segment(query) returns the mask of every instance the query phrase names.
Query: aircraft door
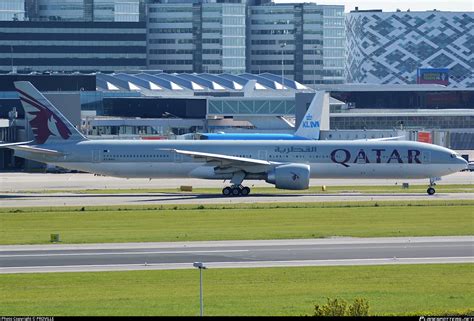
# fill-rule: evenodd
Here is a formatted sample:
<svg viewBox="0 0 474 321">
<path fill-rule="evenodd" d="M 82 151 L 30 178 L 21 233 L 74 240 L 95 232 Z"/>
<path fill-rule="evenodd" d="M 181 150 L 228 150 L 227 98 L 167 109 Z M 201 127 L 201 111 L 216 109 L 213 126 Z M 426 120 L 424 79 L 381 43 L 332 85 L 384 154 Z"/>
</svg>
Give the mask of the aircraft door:
<svg viewBox="0 0 474 321">
<path fill-rule="evenodd" d="M 266 150 L 259 150 L 258 153 L 258 159 L 263 160 L 267 160 L 267 154 L 268 154 Z"/>
<path fill-rule="evenodd" d="M 102 158 L 101 156 L 102 156 L 101 152 L 103 151 L 100 150 L 92 150 L 92 161 L 93 163 L 97 163 L 101 162 Z"/>
<path fill-rule="evenodd" d="M 422 159 L 423 159 L 422 163 L 427 164 L 431 163 L 431 152 L 427 151 L 423 152 L 422 153 Z"/>
<path fill-rule="evenodd" d="M 183 155 L 176 152 L 174 152 L 174 161 L 178 163 L 184 162 L 183 161 Z"/>
</svg>

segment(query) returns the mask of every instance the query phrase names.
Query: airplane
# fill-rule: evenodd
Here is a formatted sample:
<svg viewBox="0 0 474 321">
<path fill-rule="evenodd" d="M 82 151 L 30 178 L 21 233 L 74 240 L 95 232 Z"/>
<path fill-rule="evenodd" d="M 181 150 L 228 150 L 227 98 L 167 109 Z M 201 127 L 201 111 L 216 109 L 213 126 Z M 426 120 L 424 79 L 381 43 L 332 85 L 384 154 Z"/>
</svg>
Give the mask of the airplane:
<svg viewBox="0 0 474 321">
<path fill-rule="evenodd" d="M 467 161 L 452 150 L 435 145 L 410 141 L 325 141 L 309 140 L 295 141 L 273 140 L 250 141 L 174 140 L 90 140 L 83 136 L 29 81 L 14 82 L 35 138 L 34 142 L 3 143 L 0 147 L 14 149 L 15 156 L 51 164 L 69 169 L 109 176 L 128 178 L 191 178 L 229 180 L 231 185 L 223 188 L 222 192 L 223 196 L 249 196 L 250 188 L 242 185 L 244 180 L 264 180 L 279 189 L 296 190 L 309 189 L 310 178 L 350 178 L 411 179 L 429 178 L 427 193 L 432 196 L 435 192 L 434 183 L 439 177 L 460 171 L 467 167 Z"/>
<path fill-rule="evenodd" d="M 318 91 L 313 98 L 305 114 L 303 119 L 294 134 L 274 133 L 198 133 L 197 136 L 200 140 L 318 140 L 320 136 L 320 124 L 322 117 L 324 103 L 329 104 L 328 97 L 325 98 L 325 91 Z"/>
<path fill-rule="evenodd" d="M 205 133 L 185 134 L 184 137 L 193 137 L 199 140 L 320 140 L 320 126 L 322 117 L 325 107 L 327 112 L 329 112 L 329 96 L 326 97 L 324 91 L 317 91 L 312 100 L 299 126 L 294 134 L 274 133 Z M 379 141 L 398 140 L 406 139 L 404 135 L 400 136 L 379 138 L 356 139 L 359 140 Z"/>
</svg>

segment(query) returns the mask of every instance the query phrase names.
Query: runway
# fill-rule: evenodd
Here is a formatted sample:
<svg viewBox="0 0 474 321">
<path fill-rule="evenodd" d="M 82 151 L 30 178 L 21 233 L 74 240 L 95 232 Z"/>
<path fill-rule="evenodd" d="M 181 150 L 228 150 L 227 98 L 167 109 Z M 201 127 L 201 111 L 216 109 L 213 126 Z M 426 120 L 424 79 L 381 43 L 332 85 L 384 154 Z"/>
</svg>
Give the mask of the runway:
<svg viewBox="0 0 474 321">
<path fill-rule="evenodd" d="M 195 188 L 203 188 L 208 187 L 223 188 L 226 184 L 221 181 L 197 179 L 157 179 L 153 180 L 143 179 L 129 179 L 99 176 L 95 176 L 92 174 L 79 173 L 73 174 L 54 174 L 13 172 L 11 173 L 0 173 L 0 192 L 11 192 L 57 190 L 98 189 L 156 189 L 169 188 L 176 189 L 183 185 L 189 185 Z M 403 180 L 387 179 L 310 179 L 310 186 L 350 186 L 383 185 L 400 185 L 405 182 L 414 185 L 428 185 L 428 179 Z M 443 177 L 438 185 L 451 184 L 474 184 L 474 172 L 459 172 Z M 262 181 L 246 181 L 246 185 L 258 187 L 274 187 Z"/>
<path fill-rule="evenodd" d="M 315 266 L 360 265 L 410 264 L 431 263 L 474 263 L 474 236 L 461 236 L 457 237 L 368 238 L 344 238 L 289 240 L 195 242 L 106 244 L 76 245 L 0 246 L 0 273 L 82 272 L 103 271 L 182 269 L 193 269 L 193 262 L 202 262 L 209 268 L 279 267 L 284 266 Z"/>
<path fill-rule="evenodd" d="M 40 206 L 44 207 L 55 206 L 86 206 L 138 205 L 193 204 L 231 204 L 254 203 L 295 202 L 336 202 L 347 201 L 351 202 L 360 201 L 386 201 L 429 200 L 470 200 L 474 199 L 474 193 L 440 193 L 430 196 L 425 193 L 390 193 L 382 194 L 360 193 L 314 194 L 295 193 L 289 194 L 272 194 L 268 193 L 262 194 L 255 193 L 245 197 L 224 197 L 220 194 L 202 194 L 182 192 L 174 193 L 149 193 L 127 194 L 85 194 L 63 193 L 46 194 L 38 193 L 11 193 L 0 195 L 0 207 L 29 207 Z"/>
</svg>

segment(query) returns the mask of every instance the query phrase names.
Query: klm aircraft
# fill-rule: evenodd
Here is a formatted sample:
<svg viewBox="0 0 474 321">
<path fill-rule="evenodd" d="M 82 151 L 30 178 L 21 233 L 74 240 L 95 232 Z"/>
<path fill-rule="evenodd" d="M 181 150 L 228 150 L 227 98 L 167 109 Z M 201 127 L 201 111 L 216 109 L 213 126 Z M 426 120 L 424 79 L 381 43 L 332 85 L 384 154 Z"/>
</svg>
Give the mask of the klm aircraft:
<svg viewBox="0 0 474 321">
<path fill-rule="evenodd" d="M 303 119 L 294 135 L 290 134 L 246 133 L 202 133 L 198 135 L 200 140 L 318 140 L 320 136 L 320 124 L 325 102 L 324 91 L 318 91 L 315 95 Z M 329 101 L 327 100 L 327 106 L 329 109 Z"/>
<path fill-rule="evenodd" d="M 303 190 L 309 187 L 310 178 L 355 178 L 408 179 L 428 178 L 430 182 L 427 192 L 431 195 L 435 193 L 434 182 L 437 178 L 467 168 L 467 162 L 453 151 L 436 145 L 407 141 L 331 141 L 303 140 L 299 141 L 269 140 L 252 141 L 186 140 L 151 141 L 145 140 L 88 140 L 29 82 L 19 81 L 15 85 L 34 135 L 36 141 L 4 144 L 0 145 L 14 150 L 16 156 L 67 168 L 110 176 L 129 178 L 192 178 L 230 180 L 230 186 L 225 187 L 221 192 L 226 196 L 248 195 L 251 189 L 242 185 L 245 180 L 253 179 L 265 181 L 280 189 Z"/>
</svg>

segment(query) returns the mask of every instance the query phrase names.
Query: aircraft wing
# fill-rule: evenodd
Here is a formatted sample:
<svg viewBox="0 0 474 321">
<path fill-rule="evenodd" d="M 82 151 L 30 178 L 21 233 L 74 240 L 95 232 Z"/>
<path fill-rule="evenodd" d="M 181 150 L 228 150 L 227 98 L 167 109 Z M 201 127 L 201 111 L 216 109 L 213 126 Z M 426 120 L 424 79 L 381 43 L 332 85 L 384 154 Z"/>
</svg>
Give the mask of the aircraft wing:
<svg viewBox="0 0 474 321">
<path fill-rule="evenodd" d="M 25 145 L 16 144 L 12 143 L 13 144 L 1 144 L 0 147 L 6 147 L 11 149 L 34 153 L 51 156 L 64 156 L 64 153 L 54 150 L 36 147 L 35 146 Z"/>
<path fill-rule="evenodd" d="M 28 144 L 33 142 L 34 141 L 30 141 L 26 142 L 22 142 L 8 143 L 0 143 L 0 148 L 5 147 L 9 147 L 19 145 L 23 145 Z"/>
<path fill-rule="evenodd" d="M 248 158 L 232 156 L 220 154 L 206 153 L 202 152 L 188 151 L 184 150 L 170 149 L 179 154 L 190 156 L 197 159 L 203 159 L 209 162 L 217 162 L 221 163 L 221 166 L 242 167 L 246 167 L 254 165 L 272 166 L 278 163 L 276 163 L 263 160 Z"/>
<path fill-rule="evenodd" d="M 367 139 L 363 139 L 361 140 L 372 141 L 390 141 L 399 140 L 401 138 L 407 138 L 403 135 L 401 136 L 392 137 L 378 138 Z"/>
</svg>

